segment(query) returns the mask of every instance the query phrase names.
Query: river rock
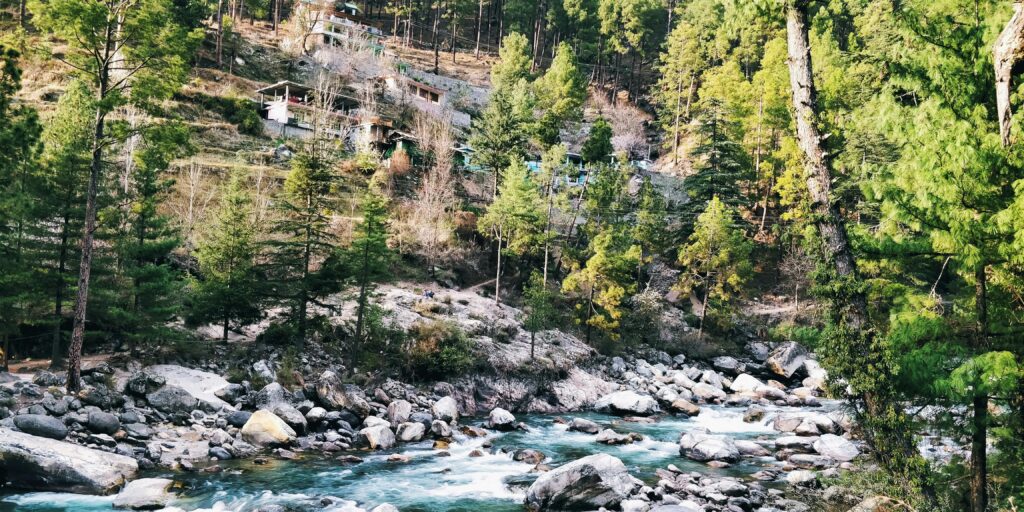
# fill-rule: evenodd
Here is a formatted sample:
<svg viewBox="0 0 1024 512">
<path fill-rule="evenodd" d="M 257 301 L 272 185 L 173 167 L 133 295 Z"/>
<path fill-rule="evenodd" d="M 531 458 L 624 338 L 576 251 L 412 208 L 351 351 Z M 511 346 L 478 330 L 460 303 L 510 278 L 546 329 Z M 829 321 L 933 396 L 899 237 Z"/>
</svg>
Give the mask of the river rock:
<svg viewBox="0 0 1024 512">
<path fill-rule="evenodd" d="M 786 476 L 787 483 L 794 486 L 804 486 L 808 485 L 816 480 L 816 475 L 813 471 L 803 470 L 790 471 Z"/>
<path fill-rule="evenodd" d="M 700 407 L 685 399 L 680 398 L 672 402 L 671 407 L 675 411 L 683 413 L 689 416 L 695 416 L 699 415 L 701 411 Z"/>
<path fill-rule="evenodd" d="M 582 432 L 589 434 L 597 434 L 601 429 L 599 425 L 593 421 L 582 418 L 573 418 L 573 420 L 569 423 L 568 430 Z"/>
<path fill-rule="evenodd" d="M 538 450 L 532 449 L 518 449 L 513 454 L 513 460 L 533 464 L 538 464 L 546 459 L 546 455 Z"/>
<path fill-rule="evenodd" d="M 290 404 L 286 402 L 280 402 L 270 405 L 269 410 L 286 423 L 296 432 L 299 434 L 305 433 L 308 425 L 305 417 L 300 411 Z"/>
<path fill-rule="evenodd" d="M 439 420 L 434 420 L 431 424 L 431 433 L 434 437 L 441 438 L 450 438 L 453 434 L 453 432 L 450 424 L 446 422 Z"/>
<path fill-rule="evenodd" d="M 771 455 L 771 452 L 763 446 L 755 442 L 747 440 L 735 440 L 734 443 L 740 454 L 744 456 L 759 457 L 767 456 Z"/>
<path fill-rule="evenodd" d="M 168 385 L 177 387 L 182 389 L 200 403 L 208 410 L 215 411 L 223 409 L 234 410 L 233 406 L 217 396 L 217 392 L 231 384 L 221 376 L 214 373 L 188 368 L 176 365 L 155 365 L 146 368 L 146 372 L 163 377 Z"/>
<path fill-rule="evenodd" d="M 248 421 L 251 417 L 253 413 L 246 411 L 232 411 L 226 416 L 226 420 L 229 425 L 238 428 L 242 428 Z"/>
<path fill-rule="evenodd" d="M 116 416 L 106 412 L 93 410 L 89 412 L 87 426 L 92 432 L 103 434 L 115 434 L 121 427 L 120 422 Z"/>
<path fill-rule="evenodd" d="M 395 426 L 409 421 L 412 411 L 412 407 L 411 403 L 402 399 L 391 401 L 388 406 L 387 413 L 388 421 Z"/>
<path fill-rule="evenodd" d="M 532 511 L 556 511 L 593 510 L 603 507 L 613 509 L 643 484 L 629 474 L 625 466 L 619 459 L 607 454 L 595 454 L 574 461 L 543 474 L 529 487 L 525 500 L 526 507 Z"/>
<path fill-rule="evenodd" d="M 363 429 L 359 431 L 359 443 L 373 450 L 384 450 L 392 448 L 395 444 L 396 440 L 394 434 L 387 425 L 375 425 Z"/>
<path fill-rule="evenodd" d="M 379 505 L 370 510 L 370 512 L 399 512 L 399 509 L 392 505 L 387 503 Z"/>
<path fill-rule="evenodd" d="M 832 434 L 823 434 L 817 440 L 813 442 L 813 447 L 816 452 L 826 457 L 842 462 L 847 462 L 852 460 L 859 455 L 859 450 L 853 443 L 843 437 Z"/>
<path fill-rule="evenodd" d="M 55 492 L 67 492 L 87 494 L 108 494 L 123 485 L 125 481 L 134 477 L 138 470 L 138 463 L 133 458 L 92 449 L 66 442 L 56 441 L 11 430 L 0 428 L 0 467 L 11 485 L 18 488 Z"/>
<path fill-rule="evenodd" d="M 739 459 L 739 452 L 732 438 L 724 435 L 715 435 L 699 430 L 694 430 L 683 435 L 679 441 L 681 455 L 700 462 L 717 461 L 733 462 Z"/>
<path fill-rule="evenodd" d="M 198 406 L 199 401 L 187 391 L 180 387 L 173 385 L 166 385 L 154 392 L 147 394 L 146 399 L 153 408 L 159 411 L 170 414 L 188 414 Z"/>
<path fill-rule="evenodd" d="M 262 409 L 253 414 L 241 429 L 241 435 L 243 440 L 254 445 L 263 447 L 289 444 L 296 439 L 296 432 L 283 420 L 270 411 Z"/>
<path fill-rule="evenodd" d="M 736 374 L 742 365 L 738 360 L 730 356 L 722 356 L 716 357 L 712 360 L 712 365 L 716 370 L 733 375 Z"/>
<path fill-rule="evenodd" d="M 733 392 L 740 393 L 753 393 L 758 388 L 765 385 L 764 383 L 749 374 L 744 373 L 736 377 L 732 382 L 730 388 Z"/>
<path fill-rule="evenodd" d="M 703 400 L 706 402 L 723 401 L 727 398 L 727 394 L 720 388 L 707 383 L 702 382 L 694 385 L 691 389 L 695 397 Z"/>
<path fill-rule="evenodd" d="M 333 372 L 328 370 L 322 373 L 316 383 L 315 388 L 318 396 L 323 405 L 329 409 L 346 409 L 362 419 L 370 414 L 370 407 L 362 391 L 358 386 L 342 384 L 340 378 Z"/>
<path fill-rule="evenodd" d="M 431 408 L 434 418 L 447 422 L 457 421 L 459 416 L 458 406 L 454 399 L 449 396 L 445 396 L 435 402 Z"/>
<path fill-rule="evenodd" d="M 611 429 L 606 429 L 597 434 L 595 441 L 603 444 L 612 445 L 620 445 L 631 444 L 636 440 L 634 436 L 629 434 L 620 434 Z"/>
<path fill-rule="evenodd" d="M 501 431 L 510 431 L 515 429 L 516 425 L 516 419 L 512 413 L 502 408 L 494 408 L 489 414 L 487 425 L 490 428 Z"/>
<path fill-rule="evenodd" d="M 406 422 L 399 425 L 396 432 L 396 436 L 400 442 L 416 442 L 422 440 L 426 433 L 426 429 L 422 423 L 414 422 Z"/>
<path fill-rule="evenodd" d="M 606 395 L 597 401 L 594 408 L 599 411 L 605 411 L 623 415 L 630 415 L 647 416 L 655 414 L 660 411 L 657 401 L 652 397 L 648 395 L 642 395 L 633 391 L 619 391 Z"/>
<path fill-rule="evenodd" d="M 68 435 L 68 429 L 60 419 L 41 414 L 25 414 L 16 416 L 13 419 L 14 425 L 21 431 L 32 435 L 51 439 L 62 440 Z"/>
<path fill-rule="evenodd" d="M 173 483 L 171 479 L 159 478 L 145 478 L 129 482 L 115 497 L 113 501 L 113 507 L 119 509 L 144 510 L 163 509 L 173 496 L 168 491 Z"/>
<path fill-rule="evenodd" d="M 802 453 L 814 453 L 813 443 L 818 439 L 814 438 L 801 436 L 781 436 L 775 440 L 776 449 L 787 449 Z"/>
<path fill-rule="evenodd" d="M 801 345 L 795 342 L 787 342 L 775 348 L 768 357 L 765 363 L 768 368 L 774 373 L 788 379 L 792 377 L 797 371 L 803 367 L 807 357 L 807 350 Z"/>
</svg>

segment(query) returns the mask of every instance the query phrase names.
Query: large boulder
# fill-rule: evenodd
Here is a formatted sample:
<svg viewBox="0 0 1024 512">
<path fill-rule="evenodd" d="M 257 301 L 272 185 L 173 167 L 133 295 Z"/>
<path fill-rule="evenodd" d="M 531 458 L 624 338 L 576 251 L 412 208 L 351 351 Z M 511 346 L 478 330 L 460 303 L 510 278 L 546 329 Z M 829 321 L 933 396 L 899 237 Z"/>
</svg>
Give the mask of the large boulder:
<svg viewBox="0 0 1024 512">
<path fill-rule="evenodd" d="M 694 385 L 691 389 L 694 396 L 706 402 L 724 401 L 727 397 L 727 394 L 720 388 L 707 383 L 702 382 Z"/>
<path fill-rule="evenodd" d="M 445 396 L 435 402 L 432 407 L 432 411 L 434 418 L 447 422 L 457 421 L 459 416 L 458 406 L 455 400 L 449 396 Z"/>
<path fill-rule="evenodd" d="M 13 487 L 33 490 L 90 494 L 109 494 L 122 486 L 126 481 L 134 477 L 138 470 L 138 464 L 133 458 L 92 449 L 66 442 L 56 441 L 11 430 L 0 428 L 0 480 L 6 479 Z"/>
<path fill-rule="evenodd" d="M 412 411 L 412 405 L 408 401 L 401 399 L 397 400 L 394 400 L 388 405 L 387 412 L 388 421 L 395 426 L 409 421 Z"/>
<path fill-rule="evenodd" d="M 370 414 L 370 407 L 362 391 L 358 386 L 342 384 L 340 378 L 333 372 L 328 370 L 322 373 L 316 383 L 315 388 L 318 396 L 322 404 L 330 410 L 344 409 L 349 411 L 363 419 Z"/>
<path fill-rule="evenodd" d="M 373 426 L 367 427 L 359 431 L 358 437 L 360 444 L 368 447 L 373 450 L 384 450 L 392 448 L 395 444 L 396 440 L 394 434 L 386 424 L 380 424 Z"/>
<path fill-rule="evenodd" d="M 589 434 L 596 434 L 602 429 L 596 422 L 582 418 L 573 418 L 573 420 L 569 423 L 568 430 L 582 432 Z"/>
<path fill-rule="evenodd" d="M 183 388 L 173 385 L 165 385 L 159 389 L 145 396 L 151 407 L 159 411 L 170 414 L 188 414 L 198 406 L 199 402 L 196 398 Z"/>
<path fill-rule="evenodd" d="M 731 383 L 730 388 L 734 393 L 753 393 L 760 387 L 764 386 L 764 383 L 749 374 L 744 373 L 736 377 Z"/>
<path fill-rule="evenodd" d="M 494 408 L 489 414 L 487 425 L 490 428 L 501 431 L 507 431 L 514 430 L 516 426 L 516 418 L 512 413 L 502 408 Z"/>
<path fill-rule="evenodd" d="M 690 459 L 702 462 L 714 460 L 718 461 L 733 462 L 739 459 L 739 451 L 732 438 L 724 435 L 714 435 L 702 430 L 694 430 L 683 435 L 679 441 L 681 455 Z"/>
<path fill-rule="evenodd" d="M 119 420 L 114 414 L 95 410 L 88 413 L 87 427 L 93 432 L 101 434 L 114 434 L 122 427 Z"/>
<path fill-rule="evenodd" d="M 286 445 L 296 440 L 296 432 L 283 420 L 268 410 L 262 409 L 253 414 L 241 429 L 241 435 L 243 440 L 251 444 L 262 447 L 280 445 Z"/>
<path fill-rule="evenodd" d="M 421 441 L 425 436 L 427 429 L 422 423 L 414 422 L 406 422 L 398 425 L 396 435 L 399 441 L 406 442 L 414 442 Z"/>
<path fill-rule="evenodd" d="M 860 453 L 857 447 L 851 442 L 843 437 L 832 434 L 822 434 L 812 445 L 815 451 L 819 454 L 830 458 L 837 461 L 845 462 L 850 461 L 857 457 Z"/>
<path fill-rule="evenodd" d="M 656 399 L 648 395 L 642 395 L 633 391 L 619 391 L 606 395 L 599 399 L 595 405 L 595 409 L 599 411 L 625 415 L 649 416 L 661 412 Z"/>
<path fill-rule="evenodd" d="M 306 418 L 300 411 L 290 404 L 286 402 L 279 402 L 269 406 L 268 409 L 290 426 L 294 430 L 299 434 L 305 433 L 308 425 Z"/>
<path fill-rule="evenodd" d="M 152 510 L 164 508 L 173 496 L 169 491 L 174 481 L 164 478 L 145 478 L 129 482 L 113 500 L 113 507 L 119 509 L 144 510 Z"/>
<path fill-rule="evenodd" d="M 42 414 L 25 414 L 16 416 L 13 419 L 14 425 L 21 431 L 34 436 L 38 436 L 51 439 L 62 440 L 67 436 L 68 430 L 62 421 L 54 417 Z"/>
<path fill-rule="evenodd" d="M 146 368 L 146 372 L 163 378 L 168 385 L 175 386 L 182 389 L 199 402 L 203 404 L 204 408 L 215 411 L 223 409 L 234 410 L 233 406 L 217 396 L 217 392 L 227 387 L 231 384 L 223 377 L 214 373 L 197 370 L 176 365 L 155 365 Z"/>
<path fill-rule="evenodd" d="M 803 367 L 805 362 L 808 358 L 806 349 L 801 345 L 795 342 L 787 342 L 775 348 L 768 357 L 765 363 L 768 368 L 777 375 L 790 379 L 799 370 Z"/>
<path fill-rule="evenodd" d="M 532 511 L 561 511 L 594 510 L 602 507 L 614 509 L 643 483 L 629 474 L 625 466 L 619 459 L 607 454 L 595 454 L 574 461 L 543 474 L 529 487 L 525 500 L 526 507 Z"/>
</svg>

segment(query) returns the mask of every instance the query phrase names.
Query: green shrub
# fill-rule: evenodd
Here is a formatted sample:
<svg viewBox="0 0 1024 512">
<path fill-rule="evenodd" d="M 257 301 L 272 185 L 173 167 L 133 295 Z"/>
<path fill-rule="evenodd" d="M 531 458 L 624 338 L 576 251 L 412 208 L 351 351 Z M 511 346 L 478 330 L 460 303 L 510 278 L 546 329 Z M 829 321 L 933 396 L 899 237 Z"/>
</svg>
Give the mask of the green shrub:
<svg viewBox="0 0 1024 512">
<path fill-rule="evenodd" d="M 464 332 L 455 325 L 449 322 L 436 321 L 417 325 L 410 331 L 412 343 L 408 356 L 408 370 L 412 377 L 422 379 L 446 379 L 459 376 L 471 369 L 474 363 L 473 343 Z"/>
<path fill-rule="evenodd" d="M 258 111 L 258 105 L 246 98 L 213 96 L 199 93 L 189 96 L 182 95 L 179 99 L 193 103 L 207 110 L 217 113 L 227 121 L 235 125 L 240 133 L 257 136 L 263 134 L 263 123 Z"/>
</svg>

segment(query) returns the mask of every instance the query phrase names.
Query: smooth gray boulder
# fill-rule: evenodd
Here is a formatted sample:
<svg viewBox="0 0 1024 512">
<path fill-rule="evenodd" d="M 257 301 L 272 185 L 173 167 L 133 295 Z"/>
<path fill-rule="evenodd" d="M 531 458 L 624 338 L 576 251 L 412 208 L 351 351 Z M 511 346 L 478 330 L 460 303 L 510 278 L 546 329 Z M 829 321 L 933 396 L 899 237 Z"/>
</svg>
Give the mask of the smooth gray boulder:
<svg viewBox="0 0 1024 512">
<path fill-rule="evenodd" d="M 30 435 L 59 440 L 63 440 L 68 435 L 68 429 L 60 419 L 51 416 L 40 414 L 26 414 L 13 417 L 14 425 L 20 430 Z"/>
<path fill-rule="evenodd" d="M 139 465 L 133 458 L 92 449 L 70 443 L 52 440 L 7 429 L 0 428 L 0 472 L 13 487 L 33 490 L 87 494 L 110 494 L 136 475 Z"/>
<path fill-rule="evenodd" d="M 366 446 L 373 450 L 384 450 L 392 448 L 396 442 L 395 435 L 387 425 L 382 424 L 368 427 L 359 431 L 358 439 L 361 445 Z"/>
<path fill-rule="evenodd" d="M 146 399 L 153 408 L 165 413 L 174 414 L 188 414 L 199 406 L 199 400 L 183 388 L 173 385 L 165 385 L 159 389 L 146 395 Z"/>
<path fill-rule="evenodd" d="M 404 442 L 416 442 L 422 440 L 427 432 L 426 428 L 422 423 L 414 422 L 406 422 L 398 425 L 396 435 L 399 441 Z"/>
<path fill-rule="evenodd" d="M 573 418 L 573 420 L 569 423 L 568 430 L 581 432 L 589 434 L 597 434 L 602 429 L 599 425 L 593 421 L 582 418 Z"/>
<path fill-rule="evenodd" d="M 487 425 L 490 428 L 501 431 L 507 431 L 514 430 L 516 426 L 516 420 L 514 415 L 510 412 L 502 408 L 494 408 L 489 414 Z"/>
<path fill-rule="evenodd" d="M 434 418 L 447 422 L 457 421 L 459 417 L 458 405 L 454 399 L 449 396 L 445 396 L 435 402 L 432 407 L 432 411 Z"/>
<path fill-rule="evenodd" d="M 113 501 L 113 507 L 117 509 L 144 510 L 152 510 L 164 508 L 173 496 L 169 490 L 174 481 L 166 478 L 145 478 L 129 482 L 115 497 Z"/>
<path fill-rule="evenodd" d="M 203 403 L 206 408 L 215 411 L 223 409 L 234 410 L 232 405 L 217 396 L 217 392 L 227 387 L 231 384 L 223 377 L 214 373 L 188 368 L 176 365 L 155 365 L 146 368 L 146 372 L 164 378 L 167 385 L 175 386 L 182 389 L 196 400 Z"/>
<path fill-rule="evenodd" d="M 90 411 L 88 414 L 88 420 L 87 427 L 93 432 L 103 434 L 115 434 L 121 427 L 120 421 L 115 415 L 101 411 Z"/>
<path fill-rule="evenodd" d="M 408 401 L 401 399 L 397 400 L 394 400 L 388 405 L 387 412 L 388 421 L 395 426 L 409 421 L 412 411 L 412 405 Z"/>
<path fill-rule="evenodd" d="M 643 483 L 630 475 L 625 466 L 619 459 L 607 454 L 595 454 L 571 462 L 541 475 L 528 489 L 525 500 L 526 507 L 532 511 L 566 511 L 595 510 L 602 507 L 614 509 Z"/>
<path fill-rule="evenodd" d="M 619 391 L 606 395 L 599 399 L 595 405 L 595 409 L 599 411 L 625 415 L 649 416 L 661 412 L 656 399 L 648 395 L 642 395 L 633 391 Z"/>
<path fill-rule="evenodd" d="M 841 462 L 847 462 L 852 460 L 858 456 L 860 452 L 856 446 L 851 442 L 843 437 L 832 434 L 823 434 L 817 440 L 813 442 L 813 448 L 819 454 Z"/>
<path fill-rule="evenodd" d="M 679 443 L 681 455 L 696 461 L 705 462 L 713 460 L 731 462 L 738 460 L 739 456 L 739 451 L 732 438 L 724 435 L 709 434 L 705 431 L 696 430 L 687 433 L 682 436 Z"/>
</svg>

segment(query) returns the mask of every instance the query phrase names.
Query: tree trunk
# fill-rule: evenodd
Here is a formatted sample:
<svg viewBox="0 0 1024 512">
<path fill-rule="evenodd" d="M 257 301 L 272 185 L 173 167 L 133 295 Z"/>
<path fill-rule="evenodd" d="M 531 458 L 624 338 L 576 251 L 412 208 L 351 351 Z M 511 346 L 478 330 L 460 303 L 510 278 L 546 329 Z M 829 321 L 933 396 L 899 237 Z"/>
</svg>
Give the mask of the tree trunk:
<svg viewBox="0 0 1024 512">
<path fill-rule="evenodd" d="M 65 283 L 64 278 L 66 270 L 70 222 L 70 212 L 66 211 L 62 220 L 61 237 L 61 244 L 58 259 L 58 273 L 55 293 L 54 312 L 54 329 L 51 342 L 51 356 L 50 369 L 59 369 L 64 364 L 61 329 L 62 325 L 64 294 Z"/>
<path fill-rule="evenodd" d="M 544 245 L 544 252 L 543 273 L 542 284 L 546 287 L 548 272 L 548 268 L 550 241 L 550 236 L 553 205 L 553 198 L 554 194 L 553 187 L 555 180 L 557 174 L 553 173 L 551 180 L 548 186 L 548 202 L 546 218 Z"/>
<path fill-rule="evenodd" d="M 997 39 L 994 45 L 993 54 L 996 83 L 996 93 L 999 127 L 1003 145 L 1008 147 L 1011 141 L 1010 132 L 1012 117 L 1010 101 L 1010 95 L 1012 76 L 1014 66 L 1024 55 L 1024 3 L 1018 0 L 1013 3 L 1014 13 Z"/>
<path fill-rule="evenodd" d="M 530 357 L 531 361 L 535 360 L 535 345 L 536 333 L 535 331 L 531 331 L 530 353 Z"/>
<path fill-rule="evenodd" d="M 988 503 L 987 488 L 987 442 L 988 400 L 987 389 L 977 389 L 972 401 L 973 411 L 971 445 L 971 512 L 986 512 Z M 975 346 L 976 355 L 983 353 L 987 348 L 988 324 L 986 264 L 982 263 L 978 267 L 975 272 L 976 329 Z"/>
<path fill-rule="evenodd" d="M 216 51 L 218 68 L 221 68 L 223 64 L 222 60 L 223 38 L 224 31 L 223 30 L 223 0 L 218 0 L 216 16 L 217 27 L 216 42 Z"/>
<path fill-rule="evenodd" d="M 100 104 L 97 108 L 94 121 L 90 173 L 87 192 L 85 215 L 82 240 L 80 265 L 71 342 L 69 347 L 67 381 L 66 388 L 69 393 L 75 393 L 81 389 L 81 352 L 83 347 L 94 240 L 94 234 L 96 227 L 98 187 L 103 164 L 102 157 L 105 134 L 105 108 L 102 104 L 108 94 L 110 59 L 113 47 L 113 26 L 108 25 L 106 30 L 105 57 L 99 70 L 97 99 Z"/>
<path fill-rule="evenodd" d="M 484 5 L 484 0 L 479 0 L 478 7 L 477 20 L 476 39 L 476 43 L 475 50 L 474 54 L 476 58 L 479 58 L 480 48 L 482 29 L 483 9 Z"/>
<path fill-rule="evenodd" d="M 497 268 L 495 282 L 495 302 L 496 304 L 500 303 L 500 285 L 501 267 L 502 253 L 501 255 L 502 237 L 500 232 L 498 237 L 497 256 Z"/>
<path fill-rule="evenodd" d="M 433 30 L 432 43 L 434 54 L 434 61 L 433 74 L 439 74 L 439 55 L 438 32 L 438 28 L 441 8 L 439 3 L 435 9 L 433 25 Z"/>
<path fill-rule="evenodd" d="M 813 78 L 807 9 L 808 0 L 788 0 L 787 5 L 787 32 L 788 62 L 799 146 L 804 154 L 807 185 L 826 261 L 845 288 L 836 305 L 840 310 L 838 320 L 846 329 L 856 334 L 844 343 L 857 343 L 848 350 L 855 357 L 860 359 L 866 372 L 873 367 L 872 334 L 868 321 L 867 299 L 860 287 L 856 262 L 847 238 L 844 222 L 837 207 L 831 200 L 831 173 L 819 130 L 815 86 Z M 869 424 L 864 427 L 868 438 L 877 448 L 876 440 L 890 449 L 883 451 L 879 449 L 879 458 L 884 466 L 906 468 L 906 463 L 920 456 L 913 442 L 913 433 L 899 427 L 873 426 Z M 885 396 L 871 390 L 860 392 L 855 399 L 871 419 L 892 415 L 902 416 L 900 406 L 892 403 Z M 922 491 L 930 502 L 934 502 L 934 493 L 926 479 L 922 477 Z M 908 468 L 912 471 L 928 471 L 924 469 Z"/>
</svg>

